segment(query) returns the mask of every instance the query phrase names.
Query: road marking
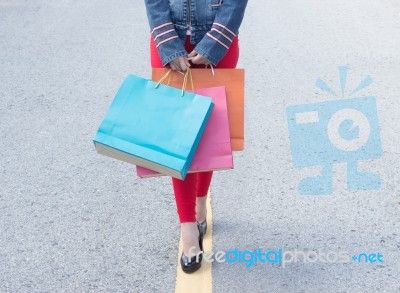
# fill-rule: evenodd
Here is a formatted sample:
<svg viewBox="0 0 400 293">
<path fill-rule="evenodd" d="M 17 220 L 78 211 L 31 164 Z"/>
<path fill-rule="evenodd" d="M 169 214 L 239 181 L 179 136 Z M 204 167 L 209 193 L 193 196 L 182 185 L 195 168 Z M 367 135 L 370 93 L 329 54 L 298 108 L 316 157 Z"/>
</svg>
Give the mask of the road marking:
<svg viewBox="0 0 400 293">
<path fill-rule="evenodd" d="M 191 274 L 187 274 L 183 272 L 181 268 L 180 261 L 181 256 L 183 247 L 182 238 L 180 238 L 178 255 L 177 268 L 176 282 L 175 293 L 185 293 L 189 292 L 194 293 L 205 293 L 212 292 L 212 262 L 206 262 L 203 257 L 203 260 L 201 264 L 201 268 L 197 271 Z M 203 240 L 203 247 L 204 251 L 212 251 L 212 216 L 210 191 L 208 194 L 206 203 L 207 207 L 207 232 Z"/>
</svg>

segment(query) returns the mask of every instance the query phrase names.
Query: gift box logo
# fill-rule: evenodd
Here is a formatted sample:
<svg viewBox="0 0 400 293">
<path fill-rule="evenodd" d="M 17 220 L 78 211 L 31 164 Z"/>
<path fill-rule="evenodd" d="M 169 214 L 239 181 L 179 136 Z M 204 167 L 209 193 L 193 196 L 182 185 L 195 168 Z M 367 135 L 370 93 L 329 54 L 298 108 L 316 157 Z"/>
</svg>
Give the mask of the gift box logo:
<svg viewBox="0 0 400 293">
<path fill-rule="evenodd" d="M 358 172 L 356 163 L 361 160 L 370 160 L 382 157 L 382 149 L 375 96 L 369 96 L 353 98 L 354 95 L 372 83 L 371 77 L 367 76 L 350 94 L 346 99 L 344 96 L 348 67 L 339 67 L 342 99 L 309 104 L 287 106 L 287 117 L 292 158 L 294 167 L 301 168 L 315 166 L 322 166 L 322 171 L 320 176 L 306 178 L 300 181 L 298 188 L 300 195 L 327 195 L 332 194 L 332 164 L 347 162 L 347 188 L 351 190 L 375 190 L 380 189 L 381 183 L 380 177 L 376 174 L 365 172 Z M 337 96 L 336 92 L 320 79 L 317 79 L 316 86 L 332 95 Z"/>
</svg>

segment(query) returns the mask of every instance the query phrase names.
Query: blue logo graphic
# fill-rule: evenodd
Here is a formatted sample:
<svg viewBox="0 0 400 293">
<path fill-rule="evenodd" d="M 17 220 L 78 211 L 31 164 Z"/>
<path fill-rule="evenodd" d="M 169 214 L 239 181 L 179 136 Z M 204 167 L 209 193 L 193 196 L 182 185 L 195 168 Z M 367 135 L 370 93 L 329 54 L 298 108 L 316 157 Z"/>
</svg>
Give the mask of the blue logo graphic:
<svg viewBox="0 0 400 293">
<path fill-rule="evenodd" d="M 381 182 L 379 175 L 367 172 L 358 172 L 357 167 L 357 161 L 381 158 L 382 152 L 380 134 L 375 97 L 370 96 L 360 97 L 352 97 L 373 82 L 369 75 L 352 91 L 348 97 L 344 98 L 347 74 L 347 67 L 339 67 L 342 99 L 301 105 L 295 105 L 287 107 L 287 117 L 292 158 L 294 167 L 299 168 L 318 166 L 323 168 L 320 176 L 306 178 L 300 181 L 298 189 L 301 195 L 332 195 L 332 168 L 335 163 L 347 163 L 347 189 L 352 190 L 380 190 Z M 337 93 L 319 78 L 316 82 L 317 87 L 337 97 Z"/>
</svg>

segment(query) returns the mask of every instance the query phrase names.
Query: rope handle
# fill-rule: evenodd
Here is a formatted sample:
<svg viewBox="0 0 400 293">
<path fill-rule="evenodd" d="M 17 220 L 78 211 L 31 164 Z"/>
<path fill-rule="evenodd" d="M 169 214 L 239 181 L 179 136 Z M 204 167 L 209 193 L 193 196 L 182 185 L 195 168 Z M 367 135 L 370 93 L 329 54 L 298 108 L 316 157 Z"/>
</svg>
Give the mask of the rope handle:
<svg viewBox="0 0 400 293">
<path fill-rule="evenodd" d="M 213 76 L 215 76 L 214 68 L 212 64 L 210 63 L 208 64 L 207 65 L 206 63 L 205 68 L 208 68 L 209 65 Z"/>
<path fill-rule="evenodd" d="M 170 69 L 158 82 L 155 86 L 155 89 L 157 89 L 162 82 L 168 77 L 169 77 L 168 82 L 167 86 L 168 85 L 169 85 L 170 82 L 173 74 L 174 74 L 172 69 Z"/>
<path fill-rule="evenodd" d="M 182 86 L 181 90 L 181 94 L 182 98 L 184 95 L 184 91 L 186 90 L 187 85 L 187 81 L 189 78 L 191 85 L 192 90 L 194 93 L 194 86 L 192 74 L 190 69 L 188 68 L 186 72 L 187 73 L 184 73 L 184 77 Z M 167 73 L 159 80 L 155 86 L 155 89 L 157 89 L 162 82 L 167 78 L 168 78 L 168 81 L 166 85 L 170 85 L 172 79 L 175 71 L 171 69 L 169 69 Z M 181 72 L 177 71 L 178 72 L 182 74 Z"/>
<path fill-rule="evenodd" d="M 182 87 L 181 94 L 182 98 L 184 95 L 184 91 L 186 90 L 187 82 L 188 77 L 190 80 L 191 85 L 193 93 L 194 91 L 194 86 L 192 74 L 190 68 L 188 68 L 184 76 L 183 84 Z"/>
</svg>

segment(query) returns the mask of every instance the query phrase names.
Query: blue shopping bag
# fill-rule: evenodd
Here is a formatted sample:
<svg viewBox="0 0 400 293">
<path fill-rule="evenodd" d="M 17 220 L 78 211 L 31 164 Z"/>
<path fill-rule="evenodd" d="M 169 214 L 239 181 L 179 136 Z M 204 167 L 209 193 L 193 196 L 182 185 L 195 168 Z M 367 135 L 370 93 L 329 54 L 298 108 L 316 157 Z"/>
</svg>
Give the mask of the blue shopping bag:
<svg viewBox="0 0 400 293">
<path fill-rule="evenodd" d="M 98 130 L 94 140 L 95 147 L 98 153 L 143 167 L 180 179 L 184 179 L 186 175 L 213 106 L 211 98 L 185 91 L 182 97 L 181 90 L 130 74 L 126 78 L 117 93 Z"/>
</svg>

